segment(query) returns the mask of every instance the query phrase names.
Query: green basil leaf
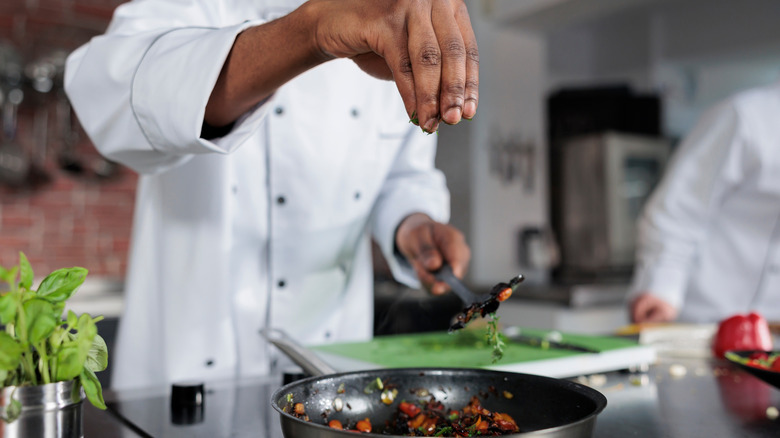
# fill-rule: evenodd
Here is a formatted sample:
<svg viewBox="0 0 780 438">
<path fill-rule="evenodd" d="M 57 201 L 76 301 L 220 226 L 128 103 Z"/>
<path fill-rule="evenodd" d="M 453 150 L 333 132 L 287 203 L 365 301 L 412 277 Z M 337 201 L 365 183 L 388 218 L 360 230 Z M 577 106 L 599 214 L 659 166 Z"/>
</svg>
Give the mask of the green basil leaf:
<svg viewBox="0 0 780 438">
<path fill-rule="evenodd" d="M 94 372 L 85 367 L 80 376 L 81 384 L 88 399 L 94 406 L 105 411 L 106 407 L 102 392 L 102 387 Z"/>
<path fill-rule="evenodd" d="M 47 339 L 51 335 L 58 324 L 58 320 L 50 315 L 39 315 L 30 326 L 28 334 L 29 342 L 36 344 Z"/>
<path fill-rule="evenodd" d="M 86 335 L 90 336 L 90 343 L 93 336 L 97 334 L 97 330 L 96 326 L 90 314 L 85 313 L 80 315 L 78 319 L 77 328 L 78 332 Z"/>
<path fill-rule="evenodd" d="M 7 269 L 3 267 L 0 267 L 0 280 L 12 286 L 14 285 L 17 271 L 19 267 L 14 267 L 10 269 Z"/>
<path fill-rule="evenodd" d="M 93 341 L 97 333 L 97 326 L 89 314 L 82 314 L 79 318 L 78 323 L 78 327 L 75 340 L 81 355 L 86 359 L 92 346 Z"/>
<path fill-rule="evenodd" d="M 55 379 L 57 381 L 66 381 L 74 378 L 80 375 L 83 369 L 84 358 L 80 354 L 79 349 L 75 346 L 65 346 L 57 354 L 57 367 Z"/>
<path fill-rule="evenodd" d="M 35 291 L 23 289 L 24 290 L 19 290 L 18 293 L 21 293 L 21 298 L 23 302 L 32 299 L 39 297 Z"/>
<path fill-rule="evenodd" d="M 67 316 L 67 321 L 68 325 L 72 328 L 76 327 L 78 323 L 78 316 L 71 310 L 69 310 Z"/>
<path fill-rule="evenodd" d="M 65 328 L 61 326 L 56 327 L 53 333 L 49 336 L 48 340 L 49 344 L 54 351 L 58 350 L 63 341 L 65 334 Z"/>
<path fill-rule="evenodd" d="M 88 273 L 87 269 L 80 267 L 58 269 L 47 276 L 41 283 L 37 290 L 37 295 L 53 302 L 61 302 L 68 299 L 84 281 Z"/>
<path fill-rule="evenodd" d="M 19 252 L 20 268 L 20 277 L 19 286 L 20 288 L 31 289 L 34 277 L 34 274 L 31 266 L 26 256 L 23 252 Z"/>
<path fill-rule="evenodd" d="M 63 302 L 59 302 L 53 303 L 53 312 L 57 317 L 57 318 L 61 320 L 63 315 L 66 303 L 65 301 L 61 301 Z"/>
<path fill-rule="evenodd" d="M 0 332 L 0 369 L 10 371 L 15 370 L 19 365 L 20 359 L 21 361 L 22 347 L 15 339 L 5 332 Z"/>
<path fill-rule="evenodd" d="M 106 369 L 108 365 L 108 355 L 107 346 L 104 340 L 100 335 L 96 335 L 93 340 L 84 366 L 91 371 L 96 372 L 102 371 Z"/>
<path fill-rule="evenodd" d="M 17 309 L 17 301 L 18 293 L 11 292 L 4 295 L 0 296 L 0 324 L 5 325 L 14 323 L 16 315 Z"/>
<path fill-rule="evenodd" d="M 54 306 L 49 302 L 43 299 L 36 298 L 28 301 L 23 304 L 25 316 L 28 341 L 35 345 L 46 338 L 53 332 L 59 321 L 54 312 Z"/>
</svg>

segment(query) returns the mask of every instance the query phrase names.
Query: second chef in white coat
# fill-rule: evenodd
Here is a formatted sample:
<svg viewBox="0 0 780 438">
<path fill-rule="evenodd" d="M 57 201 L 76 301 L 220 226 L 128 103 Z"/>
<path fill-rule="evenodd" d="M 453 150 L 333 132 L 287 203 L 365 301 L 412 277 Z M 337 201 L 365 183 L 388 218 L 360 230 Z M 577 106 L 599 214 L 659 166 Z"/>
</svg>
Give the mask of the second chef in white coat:
<svg viewBox="0 0 780 438">
<path fill-rule="evenodd" d="M 375 80 L 346 58 L 328 61 L 281 84 L 211 139 L 204 135 L 204 119 L 215 84 L 219 82 L 239 34 L 289 13 L 301 1 L 135 1 L 119 7 L 106 34 L 94 39 L 69 56 L 65 87 L 82 124 L 100 152 L 140 172 L 131 253 L 125 293 L 126 307 L 112 359 L 114 388 L 154 386 L 186 379 L 219 379 L 268 373 L 270 351 L 258 332 L 265 327 L 283 328 L 303 343 L 367 339 L 372 333 L 372 279 L 370 239 L 375 237 L 398 280 L 418 287 L 419 265 L 417 274 L 401 253 L 416 245 L 430 268 L 447 259 L 461 276 L 468 262 L 468 249 L 458 231 L 447 225 L 449 197 L 442 174 L 433 167 L 437 140 L 409 122 L 409 100 L 406 109 L 394 82 Z M 408 216 L 412 238 L 413 246 L 398 243 L 399 226 Z"/>
<path fill-rule="evenodd" d="M 777 121 L 780 110 L 780 81 L 769 85 L 740 92 L 707 111 L 679 148 L 662 182 L 651 197 L 639 223 L 638 262 L 630 296 L 630 315 L 635 322 L 676 321 L 694 323 L 716 323 L 738 313 L 758 312 L 771 321 L 780 321 L 780 125 Z"/>
</svg>

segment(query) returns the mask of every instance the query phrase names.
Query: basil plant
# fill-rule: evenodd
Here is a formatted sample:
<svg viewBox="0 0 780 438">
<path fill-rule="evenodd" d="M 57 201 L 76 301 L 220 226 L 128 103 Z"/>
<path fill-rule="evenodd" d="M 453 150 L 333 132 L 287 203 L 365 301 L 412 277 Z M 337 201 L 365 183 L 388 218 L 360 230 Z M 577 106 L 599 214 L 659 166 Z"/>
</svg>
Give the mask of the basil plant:
<svg viewBox="0 0 780 438">
<path fill-rule="evenodd" d="M 102 316 L 94 318 L 87 314 L 77 315 L 70 310 L 63 319 L 65 303 L 85 280 L 88 271 L 81 267 L 58 269 L 44 278 L 36 289 L 32 289 L 34 274 L 27 257 L 20 252 L 19 265 L 11 268 L 0 267 L 0 387 L 32 386 L 76 379 L 91 403 L 102 410 L 106 408 L 102 394 L 102 388 L 95 373 L 107 369 L 107 344 L 97 332 L 96 323 L 102 320 Z M 13 421 L 21 414 L 21 405 L 12 394 L 10 403 L 0 415 L 5 422 Z"/>
</svg>

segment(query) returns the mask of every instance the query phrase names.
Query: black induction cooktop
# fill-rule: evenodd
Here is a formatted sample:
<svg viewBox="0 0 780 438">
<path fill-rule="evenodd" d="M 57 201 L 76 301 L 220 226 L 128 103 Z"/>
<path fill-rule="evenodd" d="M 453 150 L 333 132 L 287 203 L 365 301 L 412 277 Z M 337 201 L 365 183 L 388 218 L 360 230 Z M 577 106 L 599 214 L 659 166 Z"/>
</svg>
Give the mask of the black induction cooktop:
<svg viewBox="0 0 780 438">
<path fill-rule="evenodd" d="M 122 392 L 106 402 L 109 413 L 139 437 L 170 438 L 242 438 L 247 437 L 282 438 L 278 415 L 271 406 L 270 399 L 272 394 L 281 384 L 281 380 L 269 378 L 267 380 L 203 383 L 203 390 L 196 403 L 181 402 L 171 396 L 172 389 L 153 391 Z"/>
</svg>

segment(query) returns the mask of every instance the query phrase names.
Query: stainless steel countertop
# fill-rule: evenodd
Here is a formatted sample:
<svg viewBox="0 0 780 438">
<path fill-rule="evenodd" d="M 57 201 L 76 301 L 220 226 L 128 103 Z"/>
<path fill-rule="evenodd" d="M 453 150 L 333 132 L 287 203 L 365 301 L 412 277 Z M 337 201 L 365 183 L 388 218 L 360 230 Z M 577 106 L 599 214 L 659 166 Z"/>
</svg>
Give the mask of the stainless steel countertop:
<svg viewBox="0 0 780 438">
<path fill-rule="evenodd" d="M 768 408 L 780 409 L 780 390 L 769 385 L 727 363 L 708 359 L 680 359 L 662 358 L 659 363 L 651 367 L 644 382 L 637 382 L 642 376 L 619 373 L 606 374 L 606 382 L 598 388 L 608 399 L 608 406 L 597 420 L 595 437 L 665 437 L 672 438 L 695 437 L 780 437 L 780 420 L 767 418 Z M 685 371 L 685 376 L 677 376 L 681 369 Z"/>
<path fill-rule="evenodd" d="M 780 437 L 780 420 L 768 418 L 767 410 L 780 409 L 780 391 L 726 363 L 704 359 L 677 359 L 663 358 L 644 373 L 615 372 L 580 379 L 602 392 L 608 399 L 608 407 L 598 416 L 594 438 L 630 437 L 667 438 L 712 437 Z M 203 423 L 192 425 L 174 425 L 171 421 L 169 400 L 166 389 L 121 393 L 107 392 L 110 409 L 120 415 L 131 427 L 124 425 L 111 413 L 99 411 L 89 406 L 85 410 L 85 437 L 90 438 L 115 437 L 185 437 L 190 438 L 249 437 L 282 438 L 278 416 L 270 406 L 270 395 L 280 383 L 280 379 L 268 378 L 254 381 L 229 382 L 207 385 Z M 686 375 L 678 375 L 683 369 Z"/>
</svg>

